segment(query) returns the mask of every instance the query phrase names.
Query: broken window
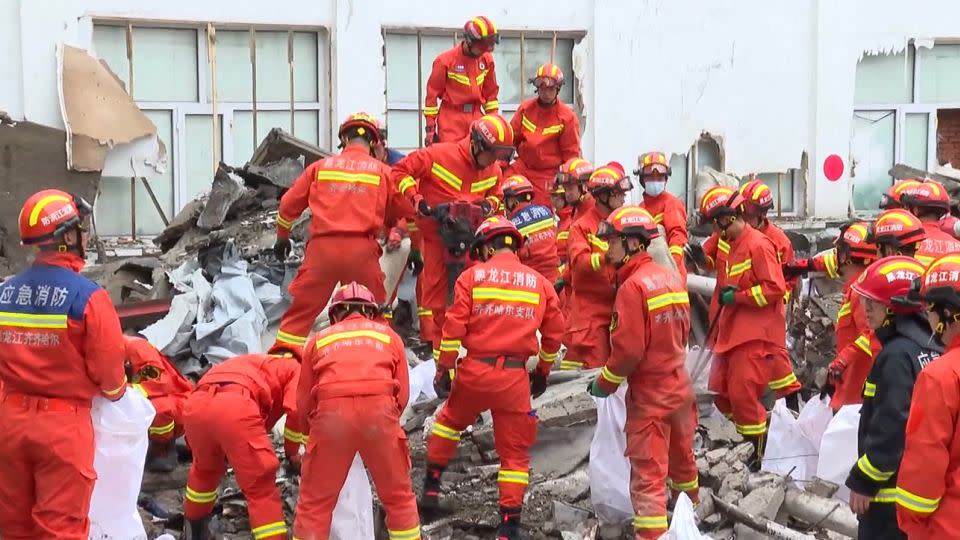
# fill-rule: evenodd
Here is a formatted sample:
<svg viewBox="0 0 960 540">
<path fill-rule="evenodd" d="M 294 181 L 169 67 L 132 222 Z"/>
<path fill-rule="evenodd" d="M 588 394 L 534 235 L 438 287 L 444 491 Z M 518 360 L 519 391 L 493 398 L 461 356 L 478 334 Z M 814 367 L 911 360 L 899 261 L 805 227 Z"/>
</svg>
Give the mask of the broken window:
<svg viewBox="0 0 960 540">
<path fill-rule="evenodd" d="M 387 121 L 391 146 L 403 152 L 418 148 L 422 143 L 423 134 L 422 111 L 425 87 L 435 57 L 456 44 L 460 38 L 453 32 L 415 32 L 391 29 L 384 32 L 386 77 Z M 499 101 L 501 114 L 509 119 L 522 101 L 535 95 L 529 81 L 538 66 L 551 61 L 551 50 L 554 62 L 564 73 L 566 80 L 559 98 L 579 112 L 575 102 L 576 86 L 573 69 L 573 50 L 576 38 L 567 34 L 555 36 L 553 32 L 510 33 L 504 32 L 494 54 L 496 62 L 497 79 L 500 86 Z"/>
<path fill-rule="evenodd" d="M 851 144 L 851 176 L 854 182 L 853 199 L 854 208 L 863 211 L 876 211 L 882 195 L 893 182 L 888 170 L 894 165 L 895 157 L 894 138 L 896 111 L 856 111 L 853 117 L 853 134 Z"/>
</svg>

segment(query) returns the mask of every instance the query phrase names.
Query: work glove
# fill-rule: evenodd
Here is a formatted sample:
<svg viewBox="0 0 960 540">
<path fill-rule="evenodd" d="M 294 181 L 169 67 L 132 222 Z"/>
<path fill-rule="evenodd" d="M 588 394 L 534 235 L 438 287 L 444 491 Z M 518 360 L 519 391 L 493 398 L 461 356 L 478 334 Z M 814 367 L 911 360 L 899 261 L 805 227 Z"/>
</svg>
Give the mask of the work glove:
<svg viewBox="0 0 960 540">
<path fill-rule="evenodd" d="M 418 194 L 413 197 L 413 205 L 416 210 L 417 214 L 422 217 L 429 217 L 433 214 L 433 210 L 431 208 L 427 203 L 422 195 Z"/>
<path fill-rule="evenodd" d="M 719 301 L 721 305 L 732 305 L 735 301 L 735 295 L 737 291 L 737 287 L 730 285 L 731 286 L 726 286 L 721 289 L 720 294 Z"/>
<path fill-rule="evenodd" d="M 588 385 L 587 391 L 591 395 L 595 397 L 601 398 L 605 398 L 609 396 L 609 393 L 605 392 L 600 388 L 598 379 L 594 378 Z"/>
<path fill-rule="evenodd" d="M 400 248 L 403 237 L 401 233 L 401 229 L 397 227 L 392 227 L 389 232 L 385 247 L 387 252 L 391 252 L 395 251 Z"/>
<path fill-rule="evenodd" d="M 281 262 L 286 260 L 290 253 L 292 248 L 291 241 L 287 238 L 278 238 L 273 246 L 273 250 L 276 258 Z"/>
<path fill-rule="evenodd" d="M 782 269 L 784 278 L 788 280 L 802 276 L 810 272 L 813 268 L 812 262 L 808 259 L 799 259 L 783 264 Z"/>
<path fill-rule="evenodd" d="M 423 268 L 423 262 L 422 253 L 418 250 L 411 250 L 407 262 L 407 266 L 410 270 L 413 276 L 418 276 L 422 272 Z"/>
<path fill-rule="evenodd" d="M 558 278 L 555 282 L 553 286 L 555 290 L 558 294 L 561 293 L 566 286 L 566 282 L 562 278 Z"/>
<path fill-rule="evenodd" d="M 529 373 L 531 397 L 535 399 L 541 396 L 546 391 L 547 385 L 547 381 L 549 373 L 549 369 L 541 369 L 539 366 Z"/>
<path fill-rule="evenodd" d="M 438 365 L 436 374 L 433 383 L 435 391 L 440 399 L 446 399 L 449 395 L 452 385 L 452 377 L 451 373 L 452 369 L 442 367 Z"/>
<path fill-rule="evenodd" d="M 830 365 L 828 369 L 827 378 L 828 384 L 835 386 L 841 382 L 843 377 L 843 374 L 847 366 L 844 362 L 837 358 Z"/>
<path fill-rule="evenodd" d="M 289 477 L 297 477 L 301 476 L 302 458 L 301 454 L 295 454 L 291 456 L 288 456 L 284 466 L 286 475 Z"/>
<path fill-rule="evenodd" d="M 434 143 L 438 141 L 438 136 L 435 124 L 427 124 L 424 129 L 425 133 L 424 140 L 424 146 L 429 146 Z"/>
</svg>

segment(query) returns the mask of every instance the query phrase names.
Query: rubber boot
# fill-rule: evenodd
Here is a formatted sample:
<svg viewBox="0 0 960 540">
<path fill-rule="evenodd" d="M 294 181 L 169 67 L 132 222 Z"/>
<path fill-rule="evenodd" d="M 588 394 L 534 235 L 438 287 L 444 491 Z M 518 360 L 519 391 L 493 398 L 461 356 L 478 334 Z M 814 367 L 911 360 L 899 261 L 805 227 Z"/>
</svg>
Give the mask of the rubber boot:
<svg viewBox="0 0 960 540">
<path fill-rule="evenodd" d="M 508 507 L 500 506 L 501 521 L 498 527 L 497 540 L 522 540 L 521 531 L 521 521 L 522 507 Z"/>
<path fill-rule="evenodd" d="M 430 511 L 439 509 L 439 497 L 441 489 L 441 477 L 445 468 L 432 464 L 428 464 L 426 469 L 422 494 L 420 503 L 420 507 L 425 510 Z"/>
<path fill-rule="evenodd" d="M 169 473 L 174 471 L 178 464 L 178 457 L 176 447 L 175 440 L 171 440 L 166 443 L 152 443 L 150 449 L 150 458 L 147 462 L 146 469 L 151 472 L 156 472 Z"/>
<path fill-rule="evenodd" d="M 182 540 L 214 540 L 214 537 L 210 529 L 211 516 L 207 516 L 198 520 L 187 520 L 183 531 L 180 538 Z"/>
</svg>

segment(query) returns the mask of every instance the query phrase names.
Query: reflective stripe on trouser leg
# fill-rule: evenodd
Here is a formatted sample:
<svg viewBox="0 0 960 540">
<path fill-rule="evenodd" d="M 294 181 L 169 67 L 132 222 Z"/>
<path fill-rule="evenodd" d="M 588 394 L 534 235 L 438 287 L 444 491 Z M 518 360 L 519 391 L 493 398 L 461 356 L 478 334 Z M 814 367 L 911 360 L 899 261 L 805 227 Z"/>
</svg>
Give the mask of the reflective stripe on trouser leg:
<svg viewBox="0 0 960 540">
<path fill-rule="evenodd" d="M 497 479 L 500 497 L 499 501 L 501 506 L 509 508 L 522 507 L 525 493 L 529 483 L 529 448 L 535 444 L 538 420 L 534 412 L 513 412 L 492 410 L 495 448 L 500 458 L 500 468 Z M 521 387 L 513 386 L 511 390 L 524 388 L 529 393 L 529 385 L 525 381 Z M 526 402 L 529 403 L 529 396 L 525 396 Z M 522 378 L 526 379 L 525 373 Z"/>
<path fill-rule="evenodd" d="M 698 471 L 693 450 L 693 441 L 698 424 L 697 404 L 695 400 L 690 403 L 687 415 L 675 414 L 670 420 L 671 427 L 668 452 L 668 483 L 676 496 L 682 491 L 687 493 L 692 502 L 699 503 L 699 490 Z"/>
<path fill-rule="evenodd" d="M 638 536 L 644 538 L 656 538 L 667 529 L 666 514 L 666 493 L 664 489 L 668 474 L 669 452 L 669 441 L 671 434 L 671 425 L 663 418 L 638 418 L 626 427 L 626 455 L 630 464 L 630 496 L 635 514 L 634 527 Z"/>
<path fill-rule="evenodd" d="M 460 440 L 462 429 L 450 409 L 459 405 L 452 392 L 437 417 L 427 441 L 427 462 L 445 468 L 455 453 Z"/>
<path fill-rule="evenodd" d="M 727 352 L 727 387 L 737 431 L 744 436 L 758 436 L 767 432 L 767 412 L 761 401 L 763 394 L 767 391 L 771 370 L 775 364 L 768 356 L 770 345 L 759 341 L 753 341 L 742 344 Z"/>
<path fill-rule="evenodd" d="M 288 535 L 288 529 L 284 521 L 278 521 L 255 527 L 252 527 L 251 532 L 255 540 L 280 539 L 286 539 Z"/>
</svg>

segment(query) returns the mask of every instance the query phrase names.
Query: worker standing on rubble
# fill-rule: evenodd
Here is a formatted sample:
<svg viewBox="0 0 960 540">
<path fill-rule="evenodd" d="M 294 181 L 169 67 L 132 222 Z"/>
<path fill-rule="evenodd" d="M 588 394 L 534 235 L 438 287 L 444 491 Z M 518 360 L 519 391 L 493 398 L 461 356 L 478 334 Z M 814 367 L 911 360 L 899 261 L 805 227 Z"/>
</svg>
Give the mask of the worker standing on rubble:
<svg viewBox="0 0 960 540">
<path fill-rule="evenodd" d="M 898 525 L 911 540 L 935 540 L 960 537 L 960 523 L 957 519 L 957 505 L 960 500 L 956 479 L 960 473 L 960 442 L 957 437 L 960 414 L 960 353 L 957 349 L 960 339 L 960 257 L 953 255 L 935 260 L 925 271 L 919 297 L 926 303 L 928 320 L 938 342 L 946 345 L 947 352 L 919 373 L 913 391 L 906 431 L 904 453 L 899 463 L 896 496 Z"/>
<path fill-rule="evenodd" d="M 311 436 L 303 462 L 303 474 L 294 530 L 295 538 L 329 538 L 333 512 L 355 456 L 358 452 L 371 475 L 380 501 L 384 504 L 389 538 L 393 540 L 417 540 L 421 538 L 416 502 L 411 486 L 409 451 L 405 434 L 400 424 L 400 414 L 405 409 L 409 396 L 408 369 L 403 341 L 392 329 L 378 320 L 381 310 L 370 291 L 356 283 L 350 283 L 336 291 L 329 310 L 332 326 L 314 335 L 307 345 L 298 389 L 298 409 L 309 419 Z"/>
<path fill-rule="evenodd" d="M 0 407 L 0 537 L 9 540 L 87 540 L 90 526 L 88 512 L 96 475 L 94 468 L 95 443 L 90 408 L 96 395 L 116 402 L 124 395 L 123 339 L 118 316 L 106 291 L 78 273 L 84 267 L 84 248 L 87 238 L 85 221 L 93 209 L 82 198 L 54 189 L 40 190 L 25 201 L 18 219 L 21 243 L 32 250 L 36 258 L 30 267 L 5 281 L 0 288 L 0 377 L 4 384 Z"/>
<path fill-rule="evenodd" d="M 718 228 L 718 234 L 730 247 L 722 268 L 718 269 L 714 295 L 718 311 L 717 334 L 714 350 L 716 355 L 711 372 L 710 388 L 717 392 L 716 405 L 721 412 L 732 417 L 738 432 L 755 445 L 755 467 L 759 467 L 765 446 L 768 419 L 767 412 L 760 400 L 766 389 L 780 393 L 797 386 L 797 380 L 791 368 L 785 345 L 785 314 L 783 302 L 785 285 L 775 246 L 771 240 L 748 224 L 743 217 L 743 197 L 738 191 L 719 185 L 707 191 L 700 203 L 701 218 L 710 221 Z"/>
<path fill-rule="evenodd" d="M 417 227 L 423 236 L 423 270 L 419 277 L 423 282 L 422 307 L 430 311 L 436 328 L 441 330 L 449 298 L 447 262 L 453 260 L 450 247 L 460 247 L 459 239 L 451 238 L 458 245 L 448 247 L 441 235 L 441 226 L 451 220 L 450 210 L 451 204 L 467 203 L 481 217 L 469 225 L 478 225 L 484 215 L 492 215 L 501 205 L 501 169 L 498 161 L 509 161 L 513 154 L 513 131 L 508 122 L 501 116 L 494 114 L 485 116 L 475 121 L 468 136 L 457 142 L 441 143 L 412 152 L 392 169 L 391 184 L 398 186 L 399 192 L 410 200 L 417 213 Z M 472 221 L 473 214 L 453 220 L 458 229 L 463 224 L 456 221 Z M 435 359 L 439 354 L 439 335 L 433 345 Z"/>
<path fill-rule="evenodd" d="M 951 235 L 941 229 L 940 222 L 943 217 L 949 213 L 950 201 L 949 195 L 943 185 L 938 182 L 928 180 L 901 190 L 901 200 L 904 207 L 921 221 L 926 236 L 917 251 L 915 258 L 926 266 L 936 259 L 948 254 L 960 252 L 960 242 Z"/>
<path fill-rule="evenodd" d="M 522 175 L 530 181 L 534 190 L 533 203 L 545 207 L 549 206 L 548 188 L 553 184 L 558 167 L 567 161 L 580 156 L 580 132 L 578 119 L 572 109 L 558 98 L 564 83 L 564 74 L 556 64 L 547 63 L 538 67 L 536 74 L 529 82 L 534 85 L 537 95 L 521 103 L 511 120 L 514 132 L 517 157 L 505 175 Z"/>
<path fill-rule="evenodd" d="M 498 478 L 501 521 L 498 530 L 498 540 L 519 540 L 524 493 L 528 484 L 529 450 L 536 438 L 538 418 L 531 408 L 531 396 L 537 397 L 545 391 L 548 373 L 558 356 L 564 325 L 557 296 L 551 284 L 539 274 L 520 262 L 516 254 L 523 244 L 523 238 L 512 223 L 504 217 L 495 216 L 485 220 L 477 230 L 470 252 L 480 263 L 463 273 L 457 281 L 455 299 L 444 324 L 442 346 L 435 383 L 439 396 L 450 395 L 438 414 L 427 443 L 427 468 L 421 504 L 428 509 L 437 507 L 442 473 L 456 450 L 462 432 L 474 423 L 480 413 L 489 409 L 492 414 L 496 450 L 501 460 Z M 538 352 L 539 363 L 531 375 L 526 370 L 527 359 Z M 461 345 L 466 349 L 466 357 L 456 362 Z"/>
<path fill-rule="evenodd" d="M 498 95 L 499 89 L 492 53 L 500 40 L 498 30 L 492 21 L 484 16 L 477 16 L 467 21 L 463 28 L 463 40 L 452 48 L 440 54 L 434 59 L 431 72 L 426 84 L 426 93 L 423 112 L 425 120 L 425 147 L 437 142 L 458 142 L 469 134 L 472 124 L 483 115 L 499 113 Z"/>
<path fill-rule="evenodd" d="M 611 353 L 599 376 L 592 381 L 589 390 L 593 396 L 604 398 L 615 392 L 621 383 L 628 382 L 626 432 L 626 451 L 631 467 L 631 496 L 635 514 L 633 522 L 637 539 L 658 539 L 667 529 L 665 482 L 675 492 L 686 491 L 694 503 L 699 502 L 698 472 L 692 448 L 697 422 L 693 390 L 684 365 L 690 328 L 689 297 L 679 275 L 655 263 L 647 251 L 651 241 L 660 236 L 656 222 L 647 210 L 633 206 L 626 206 L 616 210 L 601 223 L 597 235 L 609 243 L 606 260 L 617 268 L 618 284 L 614 313 L 610 327 Z"/>
<path fill-rule="evenodd" d="M 595 235 L 601 222 L 612 212 L 624 204 L 626 193 L 633 188 L 622 166 L 616 162 L 611 162 L 593 171 L 586 186 L 595 203 L 571 225 L 568 248 L 570 273 L 573 292 L 567 331 L 564 341 L 567 346 L 567 354 L 561 362 L 561 369 L 568 370 L 599 367 L 605 362 L 609 354 L 609 330 L 615 296 L 615 269 L 605 258 L 607 243 Z"/>
<path fill-rule="evenodd" d="M 183 407 L 189 395 L 194 389 L 194 384 L 180 373 L 178 369 L 158 350 L 147 339 L 131 336 L 124 336 L 127 377 L 133 388 L 149 399 L 156 412 L 153 422 L 148 431 L 150 446 L 148 454 L 147 470 L 161 472 L 172 472 L 177 464 L 176 439 L 184 434 L 183 417 Z"/>
<path fill-rule="evenodd" d="M 189 522 L 183 537 L 187 540 L 205 540 L 213 538 L 209 530 L 211 514 L 217 499 L 218 487 L 228 465 L 233 467 L 239 487 L 246 499 L 252 536 L 256 540 L 287 540 L 288 534 L 276 481 L 279 464 L 269 434 L 282 415 L 286 415 L 284 435 L 284 451 L 291 469 L 295 471 L 300 467 L 300 445 L 306 442 L 296 407 L 300 360 L 293 352 L 280 354 L 248 354 L 231 358 L 211 368 L 200 380 L 184 407 L 184 423 L 187 442 L 193 452 L 193 461 L 189 473 L 184 502 L 184 517 Z"/>
<path fill-rule="evenodd" d="M 508 216 L 524 238 L 524 246 L 519 252 L 521 263 L 536 270 L 553 284 L 559 279 L 559 259 L 557 255 L 557 236 L 554 216 L 549 208 L 534 203 L 535 191 L 533 185 L 523 176 L 515 175 L 507 178 L 502 187 L 505 206 Z"/>
<path fill-rule="evenodd" d="M 557 244 L 558 256 L 560 260 L 559 279 L 555 284 L 555 288 L 558 292 L 564 305 L 569 307 L 569 298 L 571 291 L 567 286 L 570 280 L 568 258 L 569 230 L 573 222 L 593 206 L 593 200 L 586 190 L 586 185 L 594 168 L 590 162 L 578 157 L 567 161 L 561 165 L 556 174 L 554 185 L 551 195 L 558 220 L 557 227 Z"/>
<path fill-rule="evenodd" d="M 672 170 L 665 154 L 658 151 L 643 153 L 638 158 L 638 166 L 634 172 L 643 188 L 643 199 L 641 204 L 653 217 L 657 225 L 664 226 L 668 247 L 683 281 L 686 282 L 686 270 L 684 256 L 684 249 L 688 241 L 687 226 L 687 217 L 685 205 L 679 198 L 666 191 L 666 186 Z"/>
<path fill-rule="evenodd" d="M 308 166 L 281 199 L 277 221 L 277 239 L 274 249 L 278 259 L 285 260 L 291 251 L 290 232 L 294 222 L 307 207 L 311 210 L 310 236 L 305 249 L 304 260 L 288 289 L 293 301 L 283 317 L 272 352 L 302 349 L 317 317 L 324 308 L 338 282 L 356 281 L 369 288 L 380 302 L 385 302 L 384 277 L 379 261 L 382 251 L 376 237 L 383 226 L 388 212 L 397 213 L 404 203 L 395 192 L 395 184 L 390 182 L 390 167 L 373 157 L 374 149 L 380 142 L 379 120 L 361 112 L 350 115 L 341 125 L 338 133 L 343 150 L 340 155 L 322 159 Z"/>
<path fill-rule="evenodd" d="M 928 322 L 921 312 L 921 303 L 908 297 L 913 282 L 924 274 L 924 267 L 914 259 L 902 255 L 877 259 L 851 286 L 852 290 L 863 297 L 862 309 L 882 346 L 863 387 L 863 397 L 858 434 L 858 460 L 851 470 L 845 484 L 851 490 L 850 507 L 859 517 L 859 537 L 879 540 L 908 538 L 898 527 L 895 504 L 898 468 L 903 451 L 905 430 L 914 384 L 920 371 L 942 353 L 942 347 L 933 340 Z"/>
</svg>

